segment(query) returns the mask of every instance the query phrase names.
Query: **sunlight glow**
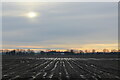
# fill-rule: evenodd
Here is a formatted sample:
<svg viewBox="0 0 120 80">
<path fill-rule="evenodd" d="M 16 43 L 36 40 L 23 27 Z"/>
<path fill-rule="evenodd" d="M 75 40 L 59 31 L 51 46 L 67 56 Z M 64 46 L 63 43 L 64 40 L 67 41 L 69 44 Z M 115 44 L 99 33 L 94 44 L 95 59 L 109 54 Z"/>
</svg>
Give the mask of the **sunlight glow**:
<svg viewBox="0 0 120 80">
<path fill-rule="evenodd" d="M 29 12 L 28 14 L 27 12 L 27 17 L 32 18 L 34 18 L 38 16 L 39 15 L 35 12 Z"/>
</svg>

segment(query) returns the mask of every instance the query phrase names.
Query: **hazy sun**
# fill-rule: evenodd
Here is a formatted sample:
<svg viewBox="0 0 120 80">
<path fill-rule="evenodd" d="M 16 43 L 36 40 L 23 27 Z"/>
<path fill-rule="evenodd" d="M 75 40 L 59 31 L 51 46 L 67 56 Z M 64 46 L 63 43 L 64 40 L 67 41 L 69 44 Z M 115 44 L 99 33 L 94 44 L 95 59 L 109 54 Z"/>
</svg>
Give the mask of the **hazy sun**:
<svg viewBox="0 0 120 80">
<path fill-rule="evenodd" d="M 27 12 L 27 17 L 32 18 L 34 18 L 38 16 L 36 12 L 29 12 L 28 14 Z"/>
</svg>

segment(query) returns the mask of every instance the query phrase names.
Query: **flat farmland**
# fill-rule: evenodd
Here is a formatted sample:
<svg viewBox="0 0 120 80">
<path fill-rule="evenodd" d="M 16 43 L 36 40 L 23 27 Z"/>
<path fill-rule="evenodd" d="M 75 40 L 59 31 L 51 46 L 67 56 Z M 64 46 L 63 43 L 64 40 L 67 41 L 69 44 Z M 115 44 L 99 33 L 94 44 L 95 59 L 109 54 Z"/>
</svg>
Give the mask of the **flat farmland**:
<svg viewBox="0 0 120 80">
<path fill-rule="evenodd" d="M 120 76 L 119 75 L 120 69 L 118 68 L 120 59 L 117 57 L 97 57 L 83 57 L 76 55 L 77 56 L 71 55 L 67 56 L 61 55 L 63 56 L 42 56 L 38 55 L 40 56 L 3 56 L 2 62 L 2 80 L 100 80 L 109 79 L 114 80 L 112 79 L 119 80 L 120 80 Z"/>
</svg>

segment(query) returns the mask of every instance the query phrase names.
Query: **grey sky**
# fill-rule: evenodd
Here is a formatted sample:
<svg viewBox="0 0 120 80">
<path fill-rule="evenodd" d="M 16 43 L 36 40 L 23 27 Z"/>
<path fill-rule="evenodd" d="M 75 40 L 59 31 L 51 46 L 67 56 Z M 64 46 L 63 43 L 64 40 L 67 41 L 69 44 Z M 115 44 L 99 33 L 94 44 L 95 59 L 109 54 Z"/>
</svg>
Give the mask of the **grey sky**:
<svg viewBox="0 0 120 80">
<path fill-rule="evenodd" d="M 3 15 L 2 21 L 3 25 L 3 44 L 3 48 L 21 48 L 21 46 L 34 46 L 34 48 L 45 48 L 61 48 L 65 49 L 70 48 L 84 48 L 84 46 L 89 47 L 91 47 L 87 45 L 92 45 L 91 49 L 92 48 L 108 48 L 106 47 L 116 48 L 118 32 L 117 17 L 118 7 L 117 3 L 109 2 L 100 3 L 90 2 L 86 3 L 80 2 L 61 2 L 51 3 L 53 2 L 45 3 L 30 3 L 26 2 L 20 3 L 21 2 L 15 3 L 10 2 L 8 3 L 3 3 L 3 11 L 2 9 Z M 30 11 L 38 13 L 40 15 L 32 19 L 31 19 L 25 16 L 20 16 L 26 13 L 30 12 Z M 96 44 L 96 47 L 92 46 Z M 107 45 L 105 47 L 104 43 L 105 44 Z M 22 47 L 25 48 L 27 47 Z"/>
</svg>

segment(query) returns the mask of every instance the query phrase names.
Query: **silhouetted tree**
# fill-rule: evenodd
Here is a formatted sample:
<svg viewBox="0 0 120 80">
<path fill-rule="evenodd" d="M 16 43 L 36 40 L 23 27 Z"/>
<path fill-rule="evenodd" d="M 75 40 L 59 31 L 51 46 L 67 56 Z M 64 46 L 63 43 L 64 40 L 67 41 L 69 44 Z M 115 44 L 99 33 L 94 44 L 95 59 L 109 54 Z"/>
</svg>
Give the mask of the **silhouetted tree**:
<svg viewBox="0 0 120 80">
<path fill-rule="evenodd" d="M 95 53 L 97 51 L 94 49 L 92 49 L 92 53 Z"/>
<path fill-rule="evenodd" d="M 110 51 L 107 49 L 103 49 L 104 54 L 105 53 L 108 53 Z"/>
<path fill-rule="evenodd" d="M 78 52 L 83 53 L 85 52 L 81 50 Z"/>
</svg>

